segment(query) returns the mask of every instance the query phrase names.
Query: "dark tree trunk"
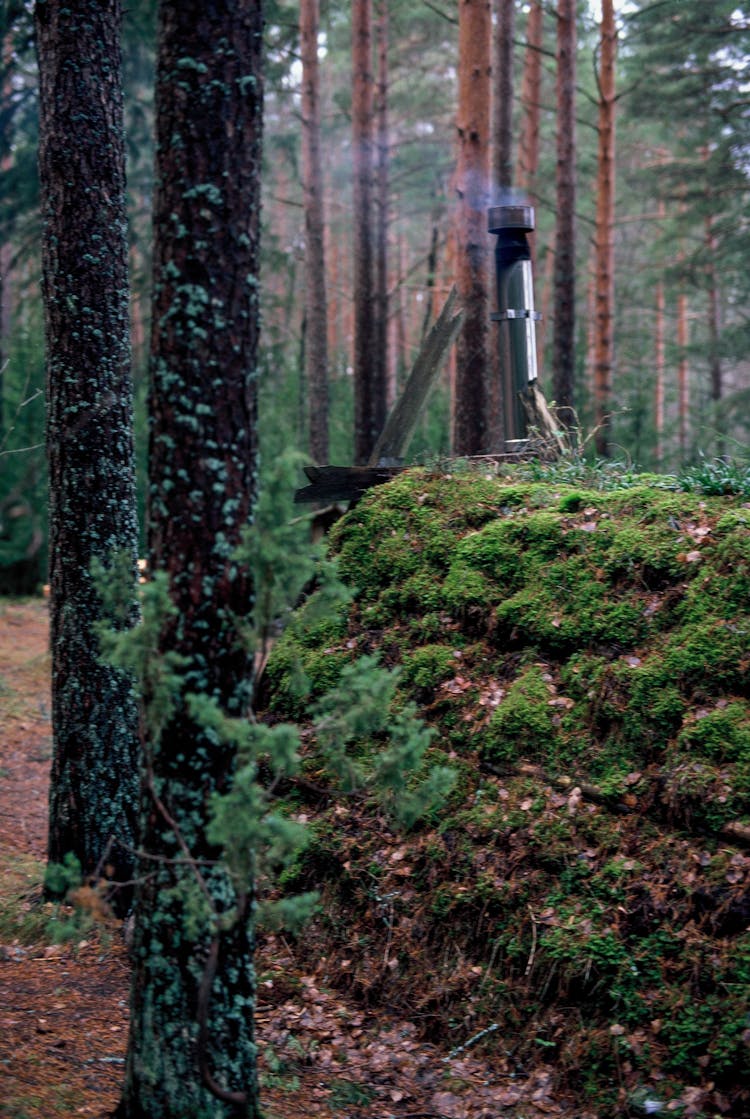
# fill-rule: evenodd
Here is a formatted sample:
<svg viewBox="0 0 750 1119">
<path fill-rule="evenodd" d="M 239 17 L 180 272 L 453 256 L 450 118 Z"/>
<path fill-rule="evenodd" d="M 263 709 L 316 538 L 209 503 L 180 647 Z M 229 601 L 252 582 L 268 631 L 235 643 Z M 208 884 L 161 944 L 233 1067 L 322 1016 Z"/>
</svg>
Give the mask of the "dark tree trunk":
<svg viewBox="0 0 750 1119">
<path fill-rule="evenodd" d="M 511 188 L 513 173 L 513 101 L 514 79 L 513 65 L 514 57 L 515 0 L 497 0 L 495 38 L 495 54 L 493 90 L 494 119 L 493 130 L 493 185 L 500 201 L 505 197 L 504 192 Z"/>
<path fill-rule="evenodd" d="M 553 394 L 562 422 L 569 426 L 573 424 L 575 356 L 575 208 L 576 186 L 575 118 L 576 44 L 576 0 L 559 0 L 557 14 L 557 168 L 556 179 L 557 215 L 554 298 Z"/>
<path fill-rule="evenodd" d="M 662 470 L 664 457 L 665 365 L 665 292 L 663 279 L 660 277 L 657 282 L 655 301 L 654 380 L 654 422 L 656 438 L 655 455 L 656 470 Z M 664 203 L 660 201 L 660 217 L 664 212 Z"/>
<path fill-rule="evenodd" d="M 126 553 L 134 584 L 137 539 L 130 365 L 124 146 L 120 68 L 121 2 L 71 3 L 50 0 L 35 7 L 40 83 L 40 171 L 43 217 L 43 288 L 46 326 L 49 486 L 53 754 L 50 798 L 49 859 L 56 862 L 72 851 L 88 875 L 109 866 L 112 876 L 130 879 L 136 823 L 138 771 L 137 710 L 129 678 L 99 661 L 95 627 L 103 611 L 90 574 L 94 559 L 109 565 L 116 553 Z"/>
<path fill-rule="evenodd" d="M 388 385 L 388 329 L 389 309 L 388 284 L 389 163 L 388 116 L 388 53 L 389 33 L 388 0 L 378 0 L 376 31 L 377 53 L 376 113 L 375 212 L 375 289 L 376 315 L 374 360 L 377 372 L 375 378 L 378 391 L 382 396 L 382 423 L 376 435 L 380 436 L 387 411 Z"/>
<path fill-rule="evenodd" d="M 319 11 L 318 0 L 302 0 L 300 7 L 300 35 L 302 68 L 302 160 L 305 218 L 305 361 L 308 396 L 309 426 L 309 448 L 311 457 L 320 464 L 327 463 L 329 455 L 328 413 L 329 409 L 327 331 L 327 309 L 324 234 L 323 180 L 321 158 L 318 49 Z"/>
<path fill-rule="evenodd" d="M 493 200 L 502 203 L 511 197 L 513 169 L 513 116 L 515 0 L 497 0 L 494 42 L 493 91 L 493 132 L 492 136 Z M 497 326 L 490 330 L 492 371 L 488 393 L 487 449 L 492 452 L 504 450 L 506 434 L 506 406 Z M 493 294 L 493 310 L 498 308 L 496 277 L 490 282 Z"/>
<path fill-rule="evenodd" d="M 613 0 L 602 0 L 602 16 L 600 34 L 597 195 L 594 342 L 595 445 L 599 456 L 608 457 L 610 450 L 612 375 L 614 362 L 614 242 L 615 197 L 615 109 L 616 105 L 615 70 L 617 39 Z"/>
<path fill-rule="evenodd" d="M 159 651 L 184 657 L 183 682 L 173 713 L 157 741 L 146 741 L 140 876 L 137 896 L 130 1039 L 124 1096 L 117 1114 L 125 1119 L 253 1119 L 257 1114 L 256 1053 L 253 1032 L 254 988 L 251 901 L 215 862 L 221 853 L 207 836 L 210 797 L 230 787 L 236 762 L 234 745 L 220 742 L 189 713 L 185 692 L 211 696 L 227 715 L 240 717 L 247 712 L 253 658 L 238 640 L 237 629 L 252 607 L 252 587 L 234 555 L 244 526 L 250 522 L 256 482 L 256 363 L 259 319 L 258 266 L 262 91 L 261 76 L 262 24 L 260 0 L 162 0 L 160 15 L 156 99 L 157 131 L 154 286 L 151 345 L 149 543 L 152 569 L 166 573 L 175 614 L 163 622 Z M 174 861 L 187 854 L 196 864 Z"/>
<path fill-rule="evenodd" d="M 380 368 L 375 359 L 376 343 L 375 272 L 373 206 L 374 176 L 374 86 L 372 60 L 372 0 L 354 0 L 352 11 L 352 106 L 354 274 L 354 455 L 356 464 L 366 464 L 385 420 L 385 386 L 379 383 Z"/>
<path fill-rule="evenodd" d="M 489 369 L 489 296 L 487 210 L 489 198 L 489 131 L 491 14 L 489 0 L 459 0 L 459 98 L 457 118 L 458 152 L 456 182 L 458 201 L 457 226 L 457 284 L 465 316 L 458 338 L 453 408 L 453 445 L 456 455 L 476 455 L 487 451 Z"/>
<path fill-rule="evenodd" d="M 678 362 L 677 380 L 678 402 L 678 440 L 680 465 L 684 466 L 688 459 L 689 419 L 689 364 L 688 349 L 689 341 L 688 298 L 684 292 L 680 292 L 677 297 L 677 340 Z M 679 255 L 680 259 L 685 259 L 682 250 Z"/>
<path fill-rule="evenodd" d="M 710 372 L 710 397 L 713 407 L 712 421 L 717 433 L 716 453 L 719 457 L 725 453 L 725 440 L 724 421 L 719 408 L 723 395 L 723 370 L 721 356 L 721 331 L 719 282 L 717 263 L 717 246 L 712 217 L 708 214 L 705 218 L 706 266 L 708 289 L 709 364 Z"/>
</svg>

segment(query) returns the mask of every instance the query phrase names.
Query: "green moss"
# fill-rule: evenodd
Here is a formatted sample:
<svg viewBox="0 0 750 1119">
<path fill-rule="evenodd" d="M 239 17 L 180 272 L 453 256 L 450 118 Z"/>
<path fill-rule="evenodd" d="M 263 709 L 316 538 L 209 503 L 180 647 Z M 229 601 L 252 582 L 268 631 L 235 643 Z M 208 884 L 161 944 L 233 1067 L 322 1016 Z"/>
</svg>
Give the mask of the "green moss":
<svg viewBox="0 0 750 1119">
<path fill-rule="evenodd" d="M 455 645 L 430 644 L 422 647 L 409 654 L 404 655 L 402 662 L 403 676 L 405 681 L 420 689 L 434 689 L 437 685 L 455 675 L 459 662 L 457 658 Z"/>
<path fill-rule="evenodd" d="M 517 1036 L 519 1060 L 548 1045 L 567 1088 L 592 1099 L 602 1114 L 614 1114 L 624 1101 L 606 1087 L 624 1075 L 628 1094 L 657 1067 L 668 1073 L 664 1104 L 694 1083 L 697 1061 L 704 1077 L 731 1085 L 737 1113 L 739 1001 L 750 974 L 742 853 L 733 848 L 724 824 L 750 818 L 750 722 L 747 583 L 750 576 L 749 513 L 736 499 L 679 493 L 667 479 L 591 475 L 563 464 L 556 470 L 507 469 L 506 479 L 408 472 L 366 497 L 335 531 L 347 574 L 360 593 L 349 614 L 348 629 L 317 648 L 343 654 L 349 641 L 402 663 L 398 700 L 421 702 L 436 732 L 428 759 L 460 766 L 459 780 L 450 797 L 405 844 L 401 861 L 389 865 L 378 826 L 330 813 L 329 868 L 307 868 L 327 883 L 328 937 L 345 952 L 366 927 L 368 959 L 382 955 L 388 934 L 398 946 L 399 973 L 382 978 L 385 999 L 409 1000 L 418 986 L 425 1030 L 450 1037 L 451 1022 L 486 1020 Z M 373 880 L 379 895 L 392 892 L 407 919 L 383 929 L 373 926 Z M 715 995 L 710 1014 L 682 1015 L 683 1007 L 706 1005 Z M 347 982 L 367 984 L 367 962 Z M 466 967 L 482 977 L 466 990 Z M 347 818 L 351 829 L 342 840 L 336 829 Z M 520 773 L 524 760 L 540 768 Z M 568 1041 L 571 1015 L 578 1024 Z"/>
<path fill-rule="evenodd" d="M 741 761 L 750 764 L 750 707 L 746 701 L 736 701 L 729 703 L 723 701 L 714 710 L 699 709 L 691 720 L 678 735 L 677 744 L 678 751 L 697 755 L 716 762 Z"/>
<path fill-rule="evenodd" d="M 557 733 L 553 723 L 552 709 L 549 705 L 550 694 L 544 678 L 544 668 L 534 664 L 525 668 L 511 686 L 501 704 L 492 714 L 482 746 L 482 754 L 489 761 L 516 761 L 522 758 L 537 760 L 547 759 L 554 752 L 553 741 Z"/>
</svg>

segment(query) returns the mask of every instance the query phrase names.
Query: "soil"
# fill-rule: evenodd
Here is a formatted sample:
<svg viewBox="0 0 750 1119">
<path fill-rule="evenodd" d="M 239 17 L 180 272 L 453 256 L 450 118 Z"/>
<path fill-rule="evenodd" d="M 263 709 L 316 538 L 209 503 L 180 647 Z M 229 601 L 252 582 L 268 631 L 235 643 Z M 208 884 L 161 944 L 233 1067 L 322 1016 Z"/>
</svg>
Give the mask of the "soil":
<svg viewBox="0 0 750 1119">
<path fill-rule="evenodd" d="M 86 915 L 57 910 L 42 900 L 51 733 L 49 711 L 48 617 L 45 600 L 0 601 L 0 1006 L 0 1116 L 4 1119 L 41 1119 L 109 1116 L 119 1099 L 127 1041 L 129 966 L 121 927 L 114 922 L 92 926 Z M 365 1009 L 326 987 L 324 966 L 314 974 L 301 974 L 282 935 L 266 939 L 257 963 L 260 978 L 257 1017 L 263 1102 L 268 1119 L 325 1119 L 494 1119 L 500 1112 L 507 1119 L 531 1119 L 559 1115 L 593 1119 L 554 1096 L 554 1070 L 544 1063 L 521 1071 L 495 1054 L 490 1064 L 478 1057 L 480 1037 L 467 1037 L 463 1046 L 451 1053 L 418 1040 L 415 1024 L 399 1016 L 396 1009 Z M 54 928 L 68 936 L 55 944 Z"/>
</svg>

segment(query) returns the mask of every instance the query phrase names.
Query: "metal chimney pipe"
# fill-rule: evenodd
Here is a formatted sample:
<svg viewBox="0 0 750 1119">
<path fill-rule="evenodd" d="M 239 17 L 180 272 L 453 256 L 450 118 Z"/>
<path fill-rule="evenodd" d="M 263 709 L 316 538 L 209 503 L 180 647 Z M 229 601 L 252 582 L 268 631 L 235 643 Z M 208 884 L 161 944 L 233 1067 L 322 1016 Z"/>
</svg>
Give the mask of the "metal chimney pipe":
<svg viewBox="0 0 750 1119">
<path fill-rule="evenodd" d="M 523 205 L 500 205 L 489 208 L 488 219 L 489 232 L 497 236 L 495 256 L 498 302 L 498 312 L 490 314 L 492 321 L 498 322 L 500 366 L 505 407 L 505 442 L 525 439 L 527 434 L 526 413 L 520 396 L 538 377 L 535 322 L 542 316 L 535 311 L 531 257 L 527 236 L 535 227 L 534 207 Z"/>
</svg>

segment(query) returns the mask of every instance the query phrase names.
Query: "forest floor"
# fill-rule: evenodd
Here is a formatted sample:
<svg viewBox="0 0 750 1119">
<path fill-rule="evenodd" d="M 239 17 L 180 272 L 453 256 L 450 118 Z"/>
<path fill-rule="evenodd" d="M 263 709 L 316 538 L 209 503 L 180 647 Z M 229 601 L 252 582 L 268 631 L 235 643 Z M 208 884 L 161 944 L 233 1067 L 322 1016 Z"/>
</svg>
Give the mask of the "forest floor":
<svg viewBox="0 0 750 1119">
<path fill-rule="evenodd" d="M 44 903 L 42 893 L 50 755 L 48 628 L 46 603 L 41 600 L 0 601 L 0 1115 L 2 1119 L 105 1118 L 116 1105 L 122 1081 L 127 1036 L 129 965 L 121 931 L 116 922 L 93 924 L 88 914 Z M 593 1119 L 555 1097 L 553 1071 L 545 1062 L 520 1074 L 495 1055 L 490 1062 L 473 1056 L 471 1043 L 452 1053 L 417 1039 L 416 1025 L 398 1015 L 397 1009 L 367 1009 L 328 988 L 320 976 L 300 974 L 282 936 L 270 937 L 259 959 L 259 1001 L 257 1020 L 263 1102 L 268 1119 L 497 1119 L 531 1119 L 559 1115 Z"/>
</svg>

